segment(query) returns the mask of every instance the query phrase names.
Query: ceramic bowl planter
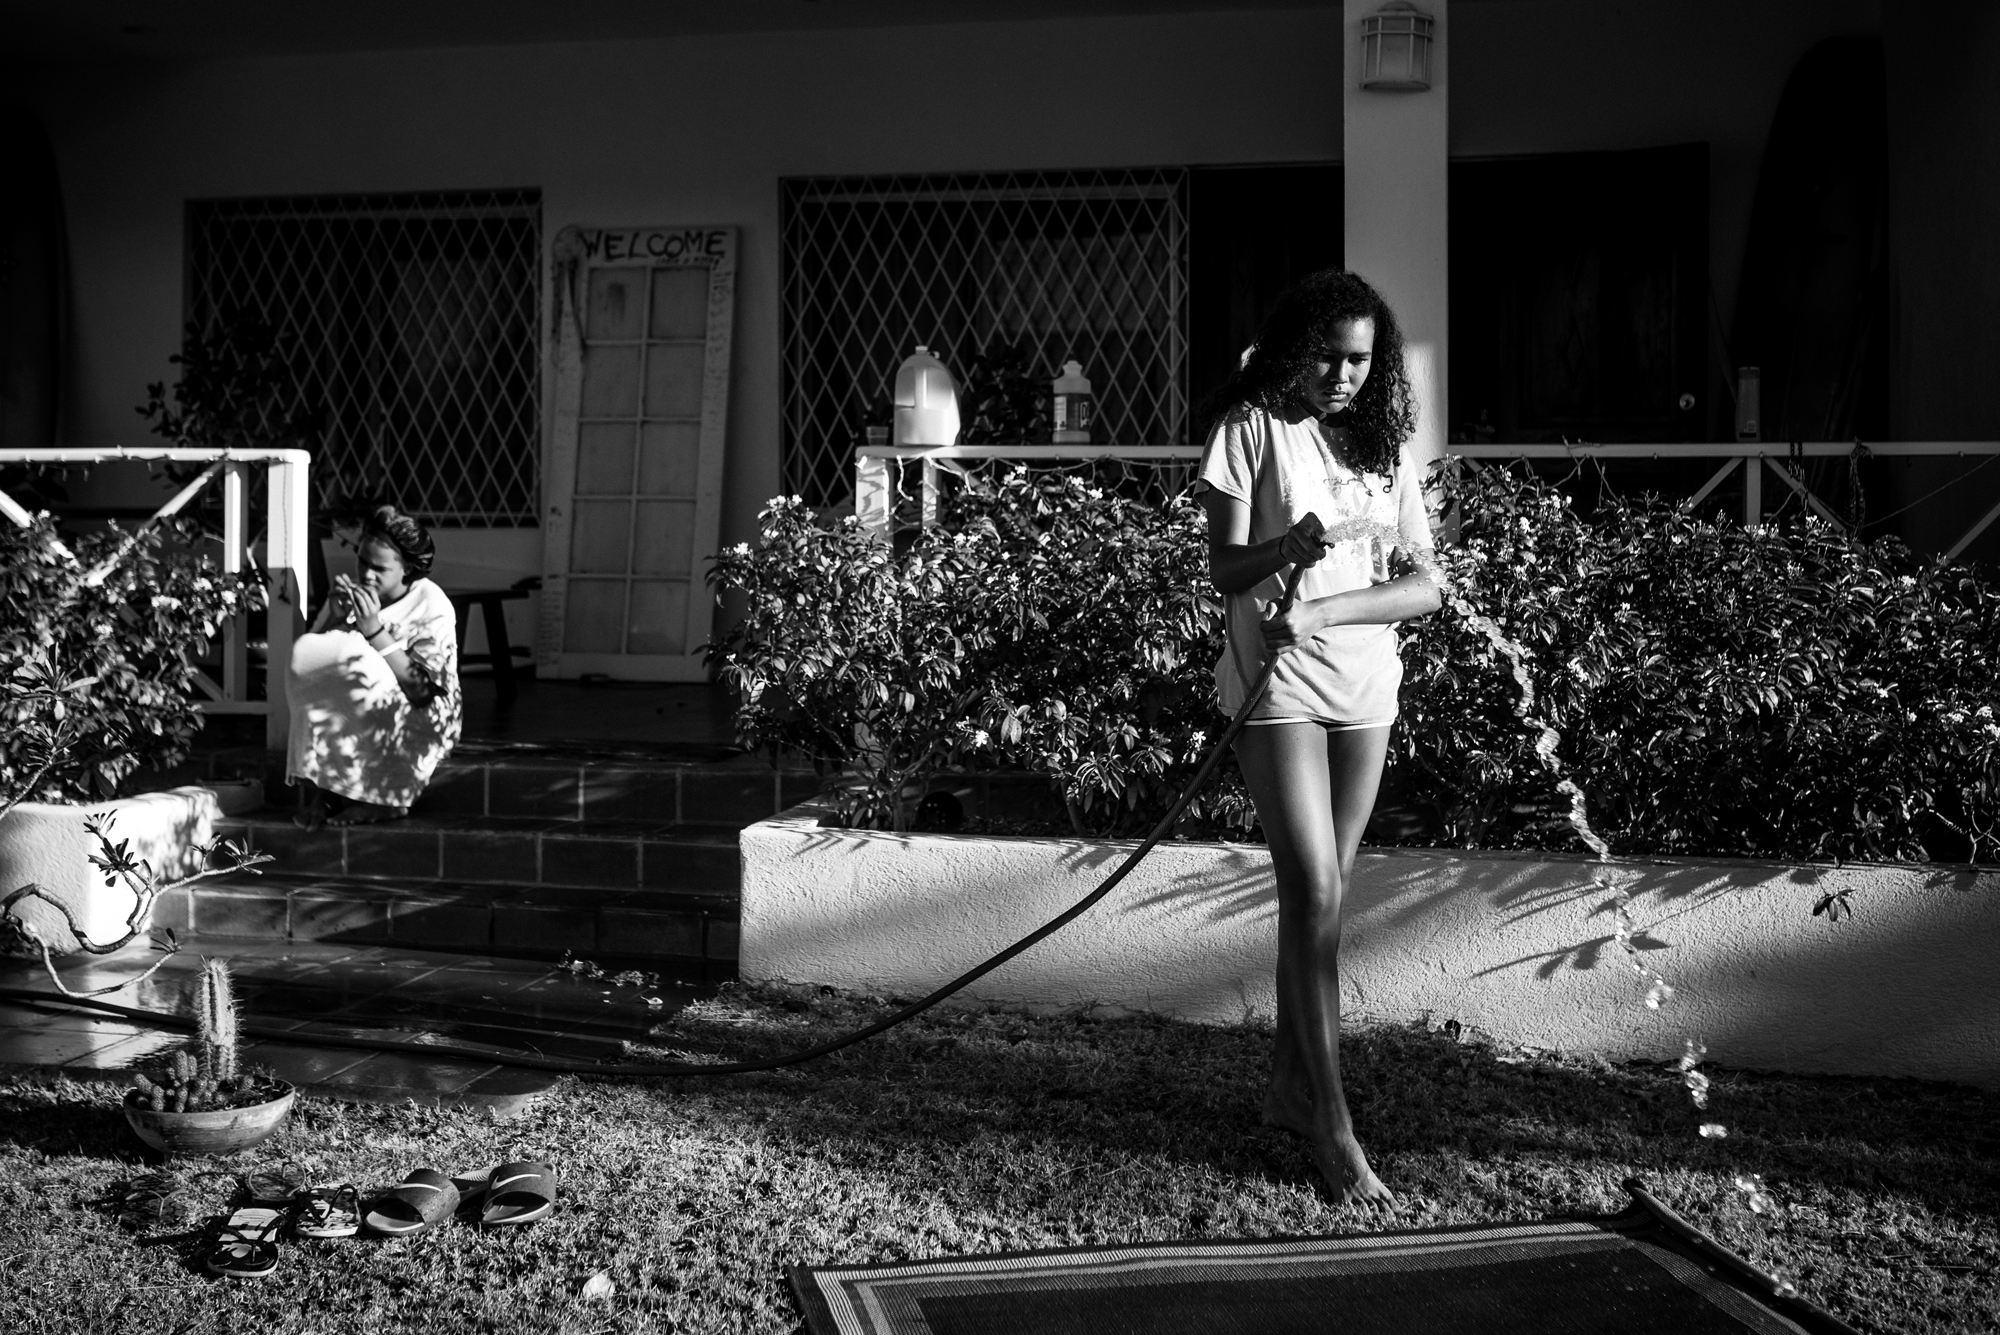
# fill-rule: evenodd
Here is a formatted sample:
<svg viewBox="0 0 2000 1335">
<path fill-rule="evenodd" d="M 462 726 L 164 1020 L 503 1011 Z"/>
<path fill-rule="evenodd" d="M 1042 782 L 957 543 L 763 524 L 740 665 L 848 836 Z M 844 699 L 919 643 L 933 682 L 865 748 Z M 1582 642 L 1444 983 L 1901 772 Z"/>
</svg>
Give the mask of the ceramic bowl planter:
<svg viewBox="0 0 2000 1335">
<path fill-rule="evenodd" d="M 287 1124 L 296 1096 L 295 1087 L 284 1081 L 272 1081 L 268 1087 L 273 1093 L 269 1099 L 245 1106 L 189 1112 L 158 1111 L 146 1106 L 141 1091 L 131 1091 L 124 1105 L 124 1116 L 136 1135 L 150 1147 L 171 1155 L 227 1155 L 258 1145 Z"/>
</svg>

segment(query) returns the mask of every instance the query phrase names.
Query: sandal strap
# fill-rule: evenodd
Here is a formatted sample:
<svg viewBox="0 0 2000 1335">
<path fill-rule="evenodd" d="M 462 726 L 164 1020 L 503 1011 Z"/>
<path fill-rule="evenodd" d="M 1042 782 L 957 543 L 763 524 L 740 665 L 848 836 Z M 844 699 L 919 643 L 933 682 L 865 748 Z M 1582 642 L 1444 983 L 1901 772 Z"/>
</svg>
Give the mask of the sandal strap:
<svg viewBox="0 0 2000 1335">
<path fill-rule="evenodd" d="M 275 1237 L 283 1217 L 278 1211 L 265 1207 L 242 1207 L 218 1224 L 214 1236 L 205 1251 L 204 1263 L 212 1272 L 228 1274 L 231 1269 L 264 1273 L 275 1267 L 279 1253 Z"/>
</svg>

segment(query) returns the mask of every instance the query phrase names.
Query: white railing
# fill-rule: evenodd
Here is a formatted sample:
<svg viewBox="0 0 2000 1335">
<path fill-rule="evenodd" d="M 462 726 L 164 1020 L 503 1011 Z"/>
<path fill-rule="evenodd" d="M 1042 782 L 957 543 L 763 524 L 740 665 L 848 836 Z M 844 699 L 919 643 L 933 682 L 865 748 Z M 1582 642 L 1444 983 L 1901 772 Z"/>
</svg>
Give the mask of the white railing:
<svg viewBox="0 0 2000 1335">
<path fill-rule="evenodd" d="M 224 524 L 222 564 L 225 573 L 242 573 L 256 548 L 262 547 L 261 566 L 270 578 L 264 699 L 250 696 L 246 615 L 240 613 L 225 625 L 221 682 L 197 672 L 197 684 L 205 696 L 196 706 L 208 714 L 264 714 L 266 747 L 285 750 L 290 720 L 284 681 L 293 643 L 301 625 L 307 587 L 308 452 L 299 449 L 109 448 L 0 449 L 0 464 L 32 463 L 77 466 L 122 461 L 206 463 L 210 465 L 157 511 L 148 525 L 178 512 L 218 476 L 222 480 Z M 265 465 L 268 506 L 265 534 L 249 533 L 249 474 L 253 465 Z M 0 491 L 0 513 L 25 528 L 33 518 L 19 503 Z M 101 580 L 109 565 L 84 576 Z"/>
<path fill-rule="evenodd" d="M 1085 445 L 1008 445 L 904 446 L 870 445 L 856 447 L 855 514 L 864 527 L 883 535 L 891 531 L 903 465 L 914 462 L 921 466 L 921 513 L 924 526 L 937 523 L 940 478 L 946 472 L 964 472 L 963 462 L 1002 460 L 1026 464 L 1073 463 L 1108 460 L 1155 466 L 1183 465 L 1191 469 L 1203 453 L 1199 446 L 1122 447 Z"/>
<path fill-rule="evenodd" d="M 1845 532 L 1849 525 L 1784 466 L 1795 446 L 1781 442 L 1660 444 L 1448 445 L 1447 454 L 1465 460 L 1561 459 L 1636 460 L 1721 459 L 1722 465 L 1686 502 L 1697 505 L 1741 467 L 1745 467 L 1742 515 L 1745 525 L 1759 524 L 1763 514 L 1763 481 L 1767 470 L 1825 520 Z M 2000 442 L 1866 442 L 1866 455 L 1876 458 L 2000 457 Z M 1944 552 L 1943 560 L 1954 560 L 2000 516 L 2000 467 L 1990 477 L 1995 503 Z M 1855 442 L 1809 442 L 1795 448 L 1805 458 L 1848 457 L 1856 450 Z"/>
<path fill-rule="evenodd" d="M 1121 460 L 1158 466 L 1197 462 L 1202 452 L 1197 446 L 1136 447 L 1005 445 L 936 447 L 868 445 L 856 448 L 856 515 L 865 526 L 885 534 L 891 529 L 902 467 L 912 462 L 921 465 L 922 523 L 935 524 L 941 473 L 963 470 L 963 461 L 1004 460 L 1025 463 Z M 1795 447 L 1783 442 L 1704 443 L 1447 445 L 1448 456 L 1473 462 L 1527 458 L 1583 460 L 1722 460 L 1720 467 L 1686 502 L 1697 505 L 1738 470 L 1745 467 L 1742 514 L 1746 525 L 1762 522 L 1764 476 L 1767 469 L 1816 513 L 1845 532 L 1847 524 L 1784 465 Z M 1869 442 L 1864 447 L 1871 458 L 1990 458 L 2000 455 L 2000 441 L 1972 442 Z M 1945 552 L 1943 560 L 1954 560 L 2000 517 L 2000 466 L 1987 479 L 1994 502 Z M 1852 442 L 1810 442 L 1796 448 L 1806 458 L 1847 457 L 1856 449 Z"/>
</svg>

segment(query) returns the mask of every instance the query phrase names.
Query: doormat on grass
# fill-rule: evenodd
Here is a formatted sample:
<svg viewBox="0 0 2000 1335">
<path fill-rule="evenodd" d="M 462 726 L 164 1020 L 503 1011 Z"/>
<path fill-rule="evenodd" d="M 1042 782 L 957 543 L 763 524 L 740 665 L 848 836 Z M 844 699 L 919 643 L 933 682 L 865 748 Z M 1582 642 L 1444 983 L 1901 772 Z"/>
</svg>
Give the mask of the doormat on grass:
<svg viewBox="0 0 2000 1335">
<path fill-rule="evenodd" d="M 1634 1203 L 1618 1216 L 1581 1221 L 1469 1226 L 1351 1236 L 1096 1246 L 858 1266 L 796 1267 L 789 1277 L 813 1335 L 1285 1335 L 1336 1332 L 1340 1335 L 1564 1335 L 1603 1332 L 1625 1335 L 1853 1335 L 1852 1328 L 1804 1301 L 1774 1296 L 1769 1278 L 1658 1203 L 1635 1181 L 1626 1184 Z"/>
</svg>

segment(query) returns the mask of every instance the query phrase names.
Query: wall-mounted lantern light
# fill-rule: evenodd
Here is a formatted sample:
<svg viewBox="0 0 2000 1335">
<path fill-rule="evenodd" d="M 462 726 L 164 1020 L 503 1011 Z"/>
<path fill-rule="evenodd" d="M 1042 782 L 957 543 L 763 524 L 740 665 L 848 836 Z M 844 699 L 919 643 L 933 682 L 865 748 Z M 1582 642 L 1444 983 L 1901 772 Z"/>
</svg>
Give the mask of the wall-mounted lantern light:
<svg viewBox="0 0 2000 1335">
<path fill-rule="evenodd" d="M 1390 91 L 1417 91 L 1431 88 L 1431 51 L 1436 20 L 1405 0 L 1393 0 L 1376 12 L 1361 19 L 1362 89 Z"/>
</svg>

